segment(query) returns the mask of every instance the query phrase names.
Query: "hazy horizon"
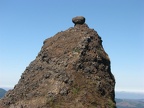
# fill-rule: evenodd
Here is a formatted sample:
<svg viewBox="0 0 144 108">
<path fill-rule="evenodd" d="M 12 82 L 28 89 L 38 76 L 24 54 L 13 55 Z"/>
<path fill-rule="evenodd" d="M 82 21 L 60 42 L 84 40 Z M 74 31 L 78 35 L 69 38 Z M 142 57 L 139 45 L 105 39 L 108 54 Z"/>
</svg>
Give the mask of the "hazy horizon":
<svg viewBox="0 0 144 108">
<path fill-rule="evenodd" d="M 115 92 L 121 92 L 119 93 L 123 92 L 122 93 L 126 92 L 131 93 L 138 93 L 142 94 L 140 93 L 144 94 L 144 91 L 138 90 L 115 90 Z M 0 86 L 0 88 L 2 88 L 6 90 L 9 90 L 14 88 L 14 85 L 13 87 L 11 86 Z"/>
<path fill-rule="evenodd" d="M 144 99 L 144 92 L 142 91 L 115 91 L 115 98 L 118 99 Z M 13 89 L 13 88 L 4 87 L 0 87 L 1 88 L 7 91 Z"/>
</svg>

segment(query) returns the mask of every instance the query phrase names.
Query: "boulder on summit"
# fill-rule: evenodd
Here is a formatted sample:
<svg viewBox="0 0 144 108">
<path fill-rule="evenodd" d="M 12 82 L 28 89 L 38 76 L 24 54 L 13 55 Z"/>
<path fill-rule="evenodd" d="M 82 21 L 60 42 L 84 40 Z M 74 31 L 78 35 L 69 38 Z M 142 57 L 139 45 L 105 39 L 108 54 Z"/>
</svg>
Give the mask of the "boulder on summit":
<svg viewBox="0 0 144 108">
<path fill-rule="evenodd" d="M 78 24 L 84 24 L 85 22 L 85 18 L 82 16 L 76 16 L 78 17 L 74 17 L 72 20 L 72 21 L 75 25 Z"/>
</svg>

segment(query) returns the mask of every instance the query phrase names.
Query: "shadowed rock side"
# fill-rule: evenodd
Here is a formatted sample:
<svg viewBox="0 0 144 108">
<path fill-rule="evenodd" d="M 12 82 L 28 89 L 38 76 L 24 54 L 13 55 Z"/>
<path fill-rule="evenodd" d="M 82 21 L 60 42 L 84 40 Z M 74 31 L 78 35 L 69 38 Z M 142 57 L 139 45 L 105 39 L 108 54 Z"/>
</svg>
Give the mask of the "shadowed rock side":
<svg viewBox="0 0 144 108">
<path fill-rule="evenodd" d="M 8 108 L 96 108 L 116 108 L 114 99 L 115 97 L 114 89 L 115 85 L 115 81 L 114 77 L 111 72 L 110 65 L 110 60 L 108 56 L 104 50 L 102 46 L 102 42 L 101 38 L 94 29 L 90 29 L 85 23 L 81 24 L 75 23 L 75 26 L 68 29 L 68 30 L 58 33 L 54 36 L 45 40 L 41 50 L 35 60 L 31 62 L 22 75 L 18 83 L 13 90 L 10 90 L 0 102 L 1 107 Z"/>
</svg>

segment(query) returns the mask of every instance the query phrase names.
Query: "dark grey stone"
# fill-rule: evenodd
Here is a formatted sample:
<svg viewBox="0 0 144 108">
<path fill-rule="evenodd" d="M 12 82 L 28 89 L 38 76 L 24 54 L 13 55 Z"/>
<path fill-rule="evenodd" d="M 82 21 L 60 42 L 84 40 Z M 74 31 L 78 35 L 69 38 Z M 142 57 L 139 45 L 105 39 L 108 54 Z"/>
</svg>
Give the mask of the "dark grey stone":
<svg viewBox="0 0 144 108">
<path fill-rule="evenodd" d="M 82 16 L 77 16 L 73 18 L 72 21 L 75 25 L 78 24 L 84 24 L 85 22 L 85 18 Z"/>
</svg>

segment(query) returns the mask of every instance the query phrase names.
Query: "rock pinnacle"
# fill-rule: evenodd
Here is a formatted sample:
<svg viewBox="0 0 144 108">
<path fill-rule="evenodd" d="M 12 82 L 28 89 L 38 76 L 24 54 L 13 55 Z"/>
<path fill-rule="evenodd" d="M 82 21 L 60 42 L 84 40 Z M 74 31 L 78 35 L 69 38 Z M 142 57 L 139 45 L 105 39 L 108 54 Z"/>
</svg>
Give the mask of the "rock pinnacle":
<svg viewBox="0 0 144 108">
<path fill-rule="evenodd" d="M 115 79 L 111 71 L 111 63 L 110 59 L 108 55 L 105 51 L 102 45 L 102 39 L 94 29 L 89 28 L 85 22 L 85 18 L 82 16 L 77 16 L 72 19 L 72 22 L 76 25 L 73 27 L 71 27 L 64 31 L 59 32 L 51 38 L 44 39 L 43 45 L 40 51 L 36 57 L 29 65 L 22 74 L 18 82 L 13 89 L 8 91 L 4 97 L 0 101 L 0 108 L 116 108 L 115 97 Z"/>
</svg>

